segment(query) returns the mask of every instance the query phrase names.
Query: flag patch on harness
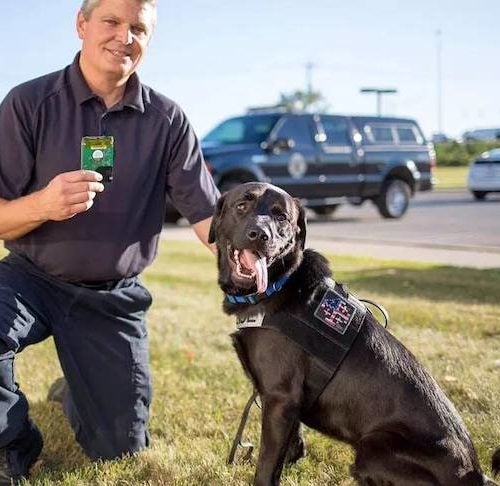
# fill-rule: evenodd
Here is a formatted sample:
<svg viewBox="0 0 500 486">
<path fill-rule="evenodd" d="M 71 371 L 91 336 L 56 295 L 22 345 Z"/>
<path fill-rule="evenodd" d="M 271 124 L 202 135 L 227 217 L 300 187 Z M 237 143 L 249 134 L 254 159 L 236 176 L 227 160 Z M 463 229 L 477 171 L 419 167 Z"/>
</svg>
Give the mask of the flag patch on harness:
<svg viewBox="0 0 500 486">
<path fill-rule="evenodd" d="M 320 303 L 314 312 L 314 316 L 321 321 L 340 334 L 344 335 L 356 313 L 356 307 L 336 292 L 330 289 L 325 292 Z"/>
</svg>

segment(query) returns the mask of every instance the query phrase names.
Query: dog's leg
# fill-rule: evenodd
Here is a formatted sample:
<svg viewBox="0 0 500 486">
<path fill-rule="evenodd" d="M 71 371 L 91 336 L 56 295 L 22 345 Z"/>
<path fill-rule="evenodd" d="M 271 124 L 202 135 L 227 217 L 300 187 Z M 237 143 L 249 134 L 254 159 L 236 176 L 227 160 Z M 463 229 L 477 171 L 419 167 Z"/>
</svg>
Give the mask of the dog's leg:
<svg viewBox="0 0 500 486">
<path fill-rule="evenodd" d="M 440 479 L 433 475 L 431 471 L 424 466 L 425 460 L 419 461 L 415 451 L 409 451 L 404 439 L 392 434 L 380 432 L 362 439 L 356 448 L 356 457 L 355 462 L 351 469 L 351 473 L 360 486 L 368 486 L 458 486 L 458 483 L 443 483 Z"/>
<path fill-rule="evenodd" d="M 286 456 L 285 463 L 286 464 L 290 465 L 295 463 L 306 455 L 306 448 L 304 439 L 303 434 L 303 428 L 302 423 L 298 422 L 296 427 L 292 432 Z"/>
<path fill-rule="evenodd" d="M 362 439 L 356 448 L 356 461 L 350 472 L 360 485 L 379 486 L 385 486 L 389 485 L 400 486 L 485 486 L 484 477 L 479 469 L 475 469 L 462 476 L 459 473 L 463 465 L 448 450 L 429 444 L 422 448 L 421 443 L 413 443 L 406 438 L 395 433 L 383 432 L 378 432 Z"/>
<path fill-rule="evenodd" d="M 261 395 L 262 405 L 262 422 L 261 439 L 259 455 L 254 483 L 255 486 L 274 486 L 279 484 L 282 470 L 289 444 L 293 434 L 297 434 L 297 430 L 299 425 L 299 406 L 293 402 L 289 401 L 287 395 L 278 393 Z"/>
</svg>

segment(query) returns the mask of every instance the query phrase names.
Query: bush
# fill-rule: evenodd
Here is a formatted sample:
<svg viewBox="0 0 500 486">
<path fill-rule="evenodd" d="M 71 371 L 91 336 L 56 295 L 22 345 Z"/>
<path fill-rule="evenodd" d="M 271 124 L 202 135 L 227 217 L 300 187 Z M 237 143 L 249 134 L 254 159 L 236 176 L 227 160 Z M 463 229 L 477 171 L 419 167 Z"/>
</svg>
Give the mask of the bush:
<svg viewBox="0 0 500 486">
<path fill-rule="evenodd" d="M 435 145 L 437 165 L 442 167 L 449 166 L 467 166 L 482 153 L 493 148 L 500 148 L 500 141 L 496 142 L 477 141 L 464 143 L 454 142 L 439 143 Z"/>
</svg>

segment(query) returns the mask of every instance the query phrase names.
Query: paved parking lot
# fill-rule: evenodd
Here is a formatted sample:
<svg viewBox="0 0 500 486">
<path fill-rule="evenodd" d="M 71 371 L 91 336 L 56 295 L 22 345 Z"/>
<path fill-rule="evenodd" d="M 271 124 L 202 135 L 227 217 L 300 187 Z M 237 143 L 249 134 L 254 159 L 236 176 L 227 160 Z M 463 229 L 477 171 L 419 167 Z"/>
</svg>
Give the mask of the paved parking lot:
<svg viewBox="0 0 500 486">
<path fill-rule="evenodd" d="M 369 203 L 356 207 L 346 205 L 339 208 L 332 221 L 324 221 L 311 217 L 308 226 L 310 246 L 343 254 L 355 254 L 379 257 L 433 262 L 482 268 L 500 268 L 500 196 L 492 195 L 485 201 L 474 201 L 467 191 L 447 191 L 418 194 L 413 201 L 407 214 L 400 220 L 385 220 L 381 218 L 373 205 Z"/>
</svg>

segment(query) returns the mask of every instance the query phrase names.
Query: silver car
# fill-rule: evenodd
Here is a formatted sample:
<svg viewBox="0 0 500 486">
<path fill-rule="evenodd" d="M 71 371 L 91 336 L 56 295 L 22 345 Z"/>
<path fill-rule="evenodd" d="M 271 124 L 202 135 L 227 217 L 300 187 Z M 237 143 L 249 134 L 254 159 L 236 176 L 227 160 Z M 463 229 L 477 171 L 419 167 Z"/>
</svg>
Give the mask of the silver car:
<svg viewBox="0 0 500 486">
<path fill-rule="evenodd" d="M 484 199 L 489 192 L 500 192 L 500 149 L 494 149 L 484 153 L 470 165 L 468 177 L 468 187 L 475 199 L 480 200 Z"/>
</svg>

